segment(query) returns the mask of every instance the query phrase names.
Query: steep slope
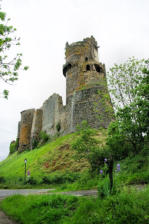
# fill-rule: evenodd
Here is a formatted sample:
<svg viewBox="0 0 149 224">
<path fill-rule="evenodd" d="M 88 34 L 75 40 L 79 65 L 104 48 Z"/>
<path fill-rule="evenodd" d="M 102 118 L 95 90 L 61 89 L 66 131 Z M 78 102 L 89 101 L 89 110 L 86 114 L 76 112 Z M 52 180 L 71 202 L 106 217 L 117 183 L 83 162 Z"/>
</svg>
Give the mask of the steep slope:
<svg viewBox="0 0 149 224">
<path fill-rule="evenodd" d="M 77 162 L 74 157 L 75 152 L 71 148 L 71 144 L 77 136 L 75 133 L 71 134 L 57 138 L 55 141 L 50 142 L 43 146 L 39 148 L 21 153 L 15 153 L 11 155 L 6 159 L 0 163 L 0 182 L 7 184 L 19 184 L 24 181 L 25 171 L 25 165 L 24 160 L 27 159 L 27 171 L 30 171 L 30 175 L 39 185 L 42 181 L 46 183 L 45 179 L 52 175 L 53 179 L 55 175 L 59 179 L 63 175 L 71 176 L 71 178 L 77 178 L 76 176 L 81 172 L 86 170 L 90 167 L 87 161 L 83 159 Z M 106 130 L 104 131 L 99 131 L 97 137 L 103 143 L 106 136 Z"/>
</svg>

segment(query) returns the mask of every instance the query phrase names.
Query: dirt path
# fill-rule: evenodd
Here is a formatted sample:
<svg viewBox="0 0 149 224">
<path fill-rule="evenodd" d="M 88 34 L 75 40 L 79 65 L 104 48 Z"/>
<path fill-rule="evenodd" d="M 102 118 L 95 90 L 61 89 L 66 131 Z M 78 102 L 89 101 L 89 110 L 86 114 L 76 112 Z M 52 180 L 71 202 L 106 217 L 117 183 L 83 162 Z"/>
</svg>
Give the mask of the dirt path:
<svg viewBox="0 0 149 224">
<path fill-rule="evenodd" d="M 74 191 L 64 192 L 60 192 L 60 194 L 70 195 L 75 196 L 97 196 L 98 192 L 97 190 L 82 190 L 78 191 Z"/>
<path fill-rule="evenodd" d="M 0 224 L 17 224 L 11 220 L 1 211 L 0 212 Z"/>
</svg>

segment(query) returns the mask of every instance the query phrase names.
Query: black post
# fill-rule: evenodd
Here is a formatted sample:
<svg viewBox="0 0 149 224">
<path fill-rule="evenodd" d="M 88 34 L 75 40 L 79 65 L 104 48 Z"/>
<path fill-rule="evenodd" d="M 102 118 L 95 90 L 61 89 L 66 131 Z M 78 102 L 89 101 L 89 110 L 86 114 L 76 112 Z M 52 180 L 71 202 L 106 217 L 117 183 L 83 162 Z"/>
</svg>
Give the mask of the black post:
<svg viewBox="0 0 149 224">
<path fill-rule="evenodd" d="M 110 193 L 112 193 L 113 183 L 113 167 L 114 163 L 113 159 L 110 159 L 109 163 L 108 164 L 108 169 L 109 167 L 108 173 L 109 171 L 110 186 Z"/>
<path fill-rule="evenodd" d="M 27 159 L 24 160 L 25 164 L 25 174 L 24 183 L 26 183 L 26 169 Z"/>
</svg>

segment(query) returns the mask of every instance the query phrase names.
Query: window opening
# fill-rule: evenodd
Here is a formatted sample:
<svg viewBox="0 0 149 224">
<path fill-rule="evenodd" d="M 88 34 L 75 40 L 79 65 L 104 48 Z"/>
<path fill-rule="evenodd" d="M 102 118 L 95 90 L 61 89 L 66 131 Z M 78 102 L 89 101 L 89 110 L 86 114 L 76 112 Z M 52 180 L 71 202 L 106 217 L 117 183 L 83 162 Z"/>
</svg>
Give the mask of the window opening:
<svg viewBox="0 0 149 224">
<path fill-rule="evenodd" d="M 88 71 L 92 70 L 90 68 L 90 65 L 86 65 L 86 70 Z"/>
</svg>

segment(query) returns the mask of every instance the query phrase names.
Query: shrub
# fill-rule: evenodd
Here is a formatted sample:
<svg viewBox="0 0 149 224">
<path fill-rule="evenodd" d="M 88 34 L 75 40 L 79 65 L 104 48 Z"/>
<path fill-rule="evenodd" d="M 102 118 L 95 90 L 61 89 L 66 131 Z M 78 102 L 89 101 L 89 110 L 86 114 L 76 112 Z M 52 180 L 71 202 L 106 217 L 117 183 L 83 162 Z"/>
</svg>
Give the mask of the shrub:
<svg viewBox="0 0 149 224">
<path fill-rule="evenodd" d="M 99 198 L 103 199 L 104 198 L 110 195 L 110 190 L 109 181 L 106 177 L 105 179 L 101 180 L 98 186 L 98 194 Z"/>
<path fill-rule="evenodd" d="M 42 184 L 51 184 L 51 180 L 46 176 L 42 177 L 41 185 Z"/>
<path fill-rule="evenodd" d="M 47 142 L 49 139 L 49 135 L 45 132 L 47 131 L 41 131 L 40 134 L 40 139 L 44 141 L 45 142 Z"/>
<path fill-rule="evenodd" d="M 18 145 L 18 138 L 16 141 L 12 141 L 10 144 L 9 151 L 10 154 L 12 154 L 17 151 Z"/>
<path fill-rule="evenodd" d="M 26 182 L 27 184 L 36 185 L 37 183 L 36 179 L 35 179 L 32 177 L 30 177 Z"/>
<path fill-rule="evenodd" d="M 38 138 L 33 138 L 32 141 L 32 149 L 38 148 L 36 147 L 38 146 L 40 139 L 39 138 L 37 139 Z"/>
<path fill-rule="evenodd" d="M 5 179 L 3 176 L 0 176 L 0 183 L 5 183 L 6 180 Z"/>
<path fill-rule="evenodd" d="M 42 177 L 42 181 L 40 182 L 43 184 L 57 184 L 70 183 L 74 182 L 80 177 L 79 174 L 75 173 L 71 173 L 67 172 L 69 173 L 66 172 L 65 174 L 61 173 L 56 173 L 48 177 L 46 176 Z"/>
<path fill-rule="evenodd" d="M 50 140 L 50 136 L 45 132 L 47 131 L 41 131 L 39 135 L 39 138 L 37 146 L 39 147 L 46 143 Z M 37 143 L 36 141 L 35 144 Z"/>
</svg>

